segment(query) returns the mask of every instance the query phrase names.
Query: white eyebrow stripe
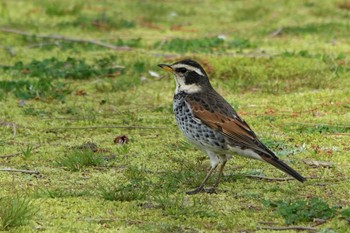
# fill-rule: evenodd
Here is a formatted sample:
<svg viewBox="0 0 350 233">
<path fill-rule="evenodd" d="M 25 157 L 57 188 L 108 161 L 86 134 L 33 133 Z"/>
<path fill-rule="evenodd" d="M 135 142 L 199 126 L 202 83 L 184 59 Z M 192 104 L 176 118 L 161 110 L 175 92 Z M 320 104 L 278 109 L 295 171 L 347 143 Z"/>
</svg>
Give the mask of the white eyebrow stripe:
<svg viewBox="0 0 350 233">
<path fill-rule="evenodd" d="M 205 76 L 204 75 L 200 69 L 189 65 L 183 64 L 176 64 L 172 66 L 173 69 L 182 68 L 186 68 L 187 70 L 194 71 L 201 76 Z"/>
</svg>

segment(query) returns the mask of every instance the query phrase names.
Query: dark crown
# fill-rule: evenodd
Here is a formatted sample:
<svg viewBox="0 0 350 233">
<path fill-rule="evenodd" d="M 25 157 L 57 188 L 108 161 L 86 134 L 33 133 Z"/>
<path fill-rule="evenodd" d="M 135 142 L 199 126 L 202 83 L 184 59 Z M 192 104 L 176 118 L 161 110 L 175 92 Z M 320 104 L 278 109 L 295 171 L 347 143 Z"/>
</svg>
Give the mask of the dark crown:
<svg viewBox="0 0 350 233">
<path fill-rule="evenodd" d="M 199 63 L 190 59 L 186 59 L 179 61 L 173 64 L 173 65 L 178 64 L 185 64 L 193 67 L 198 68 L 202 70 L 203 69 Z"/>
<path fill-rule="evenodd" d="M 173 64 L 172 66 L 180 64 L 183 65 L 189 66 L 200 70 L 203 75 L 198 74 L 196 71 L 189 70 L 189 71 L 185 73 L 185 83 L 186 85 L 195 84 L 199 85 L 203 87 L 211 87 L 211 86 L 206 73 L 205 71 L 199 63 L 193 60 L 189 59 L 184 59 Z M 179 70 L 179 72 L 181 72 L 180 69 L 184 69 L 182 68 L 178 68 Z M 203 76 L 204 74 L 204 78 Z"/>
</svg>

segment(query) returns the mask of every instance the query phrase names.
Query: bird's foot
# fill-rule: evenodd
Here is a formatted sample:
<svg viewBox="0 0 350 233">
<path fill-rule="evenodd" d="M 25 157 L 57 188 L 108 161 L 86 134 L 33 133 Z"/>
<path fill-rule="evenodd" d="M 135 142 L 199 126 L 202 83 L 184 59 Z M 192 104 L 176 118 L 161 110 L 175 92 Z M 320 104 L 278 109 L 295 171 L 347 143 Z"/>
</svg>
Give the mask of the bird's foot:
<svg viewBox="0 0 350 233">
<path fill-rule="evenodd" d="M 201 192 L 211 194 L 216 194 L 217 192 L 216 193 L 216 188 L 214 187 L 206 188 L 199 186 L 199 187 L 193 190 L 186 192 L 186 194 L 191 195 L 197 194 Z"/>
</svg>

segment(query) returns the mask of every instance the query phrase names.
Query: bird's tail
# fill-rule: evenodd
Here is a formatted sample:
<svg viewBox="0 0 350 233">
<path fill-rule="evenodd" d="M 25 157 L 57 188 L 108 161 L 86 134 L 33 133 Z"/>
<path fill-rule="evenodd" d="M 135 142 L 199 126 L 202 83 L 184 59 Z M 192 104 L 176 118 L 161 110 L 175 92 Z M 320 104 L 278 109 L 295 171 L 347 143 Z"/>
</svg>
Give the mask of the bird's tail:
<svg viewBox="0 0 350 233">
<path fill-rule="evenodd" d="M 276 157 L 276 158 L 268 156 L 261 156 L 263 160 L 269 163 L 277 168 L 293 177 L 297 180 L 301 182 L 307 181 L 306 180 L 306 178 L 305 178 L 289 166 L 282 161 L 280 160 Z"/>
</svg>

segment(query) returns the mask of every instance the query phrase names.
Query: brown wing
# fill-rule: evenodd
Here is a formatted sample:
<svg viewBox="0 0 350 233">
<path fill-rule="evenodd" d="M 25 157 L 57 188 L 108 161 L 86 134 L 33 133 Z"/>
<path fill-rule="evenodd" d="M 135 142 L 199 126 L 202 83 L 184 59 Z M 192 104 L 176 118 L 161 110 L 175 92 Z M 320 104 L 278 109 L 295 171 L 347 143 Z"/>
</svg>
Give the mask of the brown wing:
<svg viewBox="0 0 350 233">
<path fill-rule="evenodd" d="M 301 182 L 304 182 L 306 179 L 293 169 L 283 162 L 276 157 L 274 153 L 268 149 L 265 145 L 260 142 L 253 131 L 250 128 L 247 123 L 242 120 L 225 100 L 224 105 L 224 110 L 228 110 L 226 111 L 216 112 L 212 109 L 208 110 L 204 106 L 210 107 L 208 105 L 198 104 L 200 103 L 196 100 L 190 97 L 185 99 L 186 104 L 187 104 L 196 118 L 209 127 L 218 131 L 229 138 L 231 141 L 232 146 L 238 146 L 253 150 L 259 154 L 263 160 L 269 163 L 279 169 L 292 176 Z"/>
<path fill-rule="evenodd" d="M 186 102 L 192 111 L 195 117 L 209 127 L 216 130 L 220 132 L 224 135 L 231 139 L 233 146 L 237 145 L 238 146 L 247 148 L 262 152 L 265 154 L 270 154 L 268 149 L 258 140 L 255 134 L 246 123 L 240 117 L 235 114 L 231 116 L 221 113 L 207 110 L 200 104 L 196 101 L 192 99 L 186 98 Z"/>
</svg>

